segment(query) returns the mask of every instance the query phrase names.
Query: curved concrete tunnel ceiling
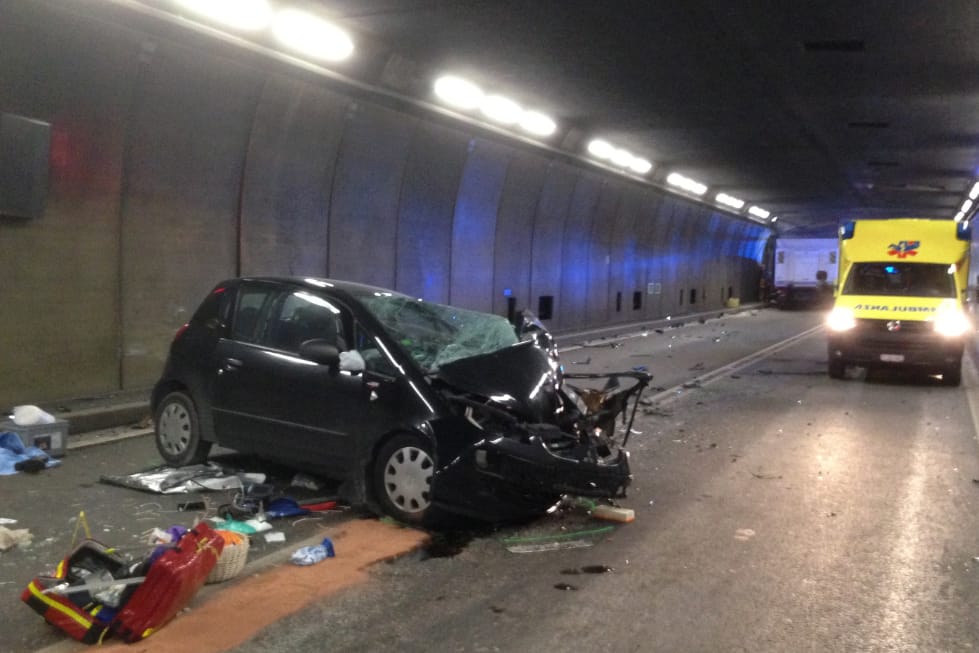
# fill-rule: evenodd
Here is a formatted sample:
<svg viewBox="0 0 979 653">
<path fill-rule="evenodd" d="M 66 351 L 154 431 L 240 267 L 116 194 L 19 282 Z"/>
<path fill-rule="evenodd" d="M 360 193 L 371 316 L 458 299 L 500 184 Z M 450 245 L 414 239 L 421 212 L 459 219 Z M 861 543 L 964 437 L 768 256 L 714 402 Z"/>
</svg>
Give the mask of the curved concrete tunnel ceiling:
<svg viewBox="0 0 979 653">
<path fill-rule="evenodd" d="M 840 3 L 719 3 L 709 0 L 610 3 L 566 0 L 320 0 L 310 3 L 353 30 L 390 48 L 386 82 L 410 93 L 424 93 L 433 76 L 447 71 L 513 96 L 550 114 L 558 125 L 556 147 L 584 153 L 591 139 L 601 138 L 651 162 L 650 180 L 663 185 L 672 172 L 706 185 L 710 202 L 719 193 L 745 201 L 743 215 L 753 206 L 777 216 L 783 225 L 807 226 L 846 219 L 913 215 L 953 219 L 962 209 L 979 174 L 979 5 L 971 0 Z"/>
<path fill-rule="evenodd" d="M 582 0 L 256 0 L 277 8 L 300 8 L 327 19 L 352 35 L 354 49 L 349 61 L 337 62 L 334 70 L 352 80 L 384 88 L 408 98 L 437 103 L 436 80 L 447 74 L 469 82 L 498 102 L 501 96 L 554 123 L 554 133 L 530 134 L 530 139 L 583 160 L 756 221 L 790 229 L 862 218 L 905 216 L 969 219 L 978 208 L 969 196 L 979 177 L 979 7 L 973 0 L 793 4 L 775 9 L 763 2 L 719 3 L 708 0 L 604 3 Z M 193 0 L 151 0 L 139 3 L 170 11 L 184 9 Z"/>
</svg>

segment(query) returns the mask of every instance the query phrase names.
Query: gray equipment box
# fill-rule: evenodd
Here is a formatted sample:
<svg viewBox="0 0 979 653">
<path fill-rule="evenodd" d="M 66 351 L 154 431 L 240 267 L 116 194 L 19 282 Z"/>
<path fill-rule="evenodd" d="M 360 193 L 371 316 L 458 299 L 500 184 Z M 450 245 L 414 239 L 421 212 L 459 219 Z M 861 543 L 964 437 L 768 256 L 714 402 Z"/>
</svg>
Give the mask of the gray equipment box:
<svg viewBox="0 0 979 653">
<path fill-rule="evenodd" d="M 26 446 L 39 448 L 54 457 L 61 457 L 65 455 L 69 424 L 66 420 L 57 419 L 54 423 L 25 426 L 19 426 L 11 420 L 0 422 L 0 432 L 13 432 L 18 434 Z"/>
</svg>

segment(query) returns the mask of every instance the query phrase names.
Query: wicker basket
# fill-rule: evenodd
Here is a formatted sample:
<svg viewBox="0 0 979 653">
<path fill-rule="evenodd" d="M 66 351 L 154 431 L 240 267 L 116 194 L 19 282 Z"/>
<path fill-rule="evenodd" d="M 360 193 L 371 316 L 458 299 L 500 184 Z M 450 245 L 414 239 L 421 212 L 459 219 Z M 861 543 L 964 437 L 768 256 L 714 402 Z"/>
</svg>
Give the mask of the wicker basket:
<svg viewBox="0 0 979 653">
<path fill-rule="evenodd" d="M 217 583 L 229 580 L 237 576 L 244 568 L 249 547 L 249 540 L 247 536 L 233 531 L 219 530 L 215 531 L 224 539 L 225 545 L 217 563 L 210 573 L 206 581 L 208 583 Z"/>
</svg>

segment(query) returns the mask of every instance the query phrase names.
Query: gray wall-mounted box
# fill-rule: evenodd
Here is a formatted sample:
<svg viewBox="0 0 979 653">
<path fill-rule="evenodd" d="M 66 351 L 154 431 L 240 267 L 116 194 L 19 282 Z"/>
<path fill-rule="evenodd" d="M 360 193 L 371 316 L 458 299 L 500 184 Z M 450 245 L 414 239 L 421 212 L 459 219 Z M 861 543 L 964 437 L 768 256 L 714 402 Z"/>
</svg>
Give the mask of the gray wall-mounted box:
<svg viewBox="0 0 979 653">
<path fill-rule="evenodd" d="M 49 123 L 11 114 L 0 114 L 0 217 L 37 218 L 43 216 L 48 191 L 51 129 Z"/>
</svg>

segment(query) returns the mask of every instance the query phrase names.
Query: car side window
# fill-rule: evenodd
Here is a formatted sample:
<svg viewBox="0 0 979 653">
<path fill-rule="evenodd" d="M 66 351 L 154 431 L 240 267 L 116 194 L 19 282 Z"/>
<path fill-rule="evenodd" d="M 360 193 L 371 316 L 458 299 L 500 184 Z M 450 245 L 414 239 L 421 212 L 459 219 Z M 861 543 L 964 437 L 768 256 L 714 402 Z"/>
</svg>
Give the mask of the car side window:
<svg viewBox="0 0 979 653">
<path fill-rule="evenodd" d="M 304 342 L 315 339 L 327 341 L 341 351 L 346 350 L 348 341 L 344 327 L 344 309 L 329 300 L 305 290 L 298 290 L 282 296 L 273 311 L 267 335 L 262 344 L 280 350 L 296 353 Z"/>
<path fill-rule="evenodd" d="M 264 327 L 268 320 L 268 314 L 274 301 L 277 291 L 275 287 L 264 284 L 258 285 L 245 284 L 240 288 L 236 312 L 232 330 L 232 338 L 242 342 L 257 344 L 261 342 L 264 332 Z"/>
<path fill-rule="evenodd" d="M 355 348 L 360 354 L 364 361 L 366 371 L 382 374 L 386 376 L 397 376 L 397 370 L 377 344 L 376 340 L 358 323 L 354 326 L 355 336 Z"/>
</svg>

